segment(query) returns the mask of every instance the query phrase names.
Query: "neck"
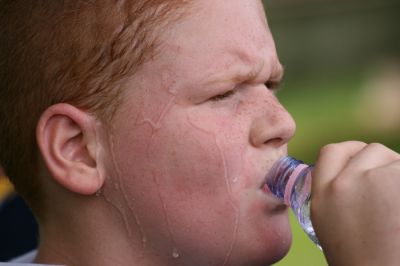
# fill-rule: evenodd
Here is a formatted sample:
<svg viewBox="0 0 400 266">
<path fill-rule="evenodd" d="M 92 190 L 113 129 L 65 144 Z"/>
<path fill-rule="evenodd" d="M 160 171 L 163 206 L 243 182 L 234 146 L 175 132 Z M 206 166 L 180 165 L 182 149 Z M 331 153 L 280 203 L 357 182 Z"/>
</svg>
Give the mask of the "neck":
<svg viewBox="0 0 400 266">
<path fill-rule="evenodd" d="M 125 221 L 121 211 L 111 205 L 102 197 L 93 197 L 93 199 L 73 199 L 75 203 L 81 201 L 80 204 L 72 204 L 65 208 L 51 211 L 52 215 L 44 221 L 40 223 L 40 234 L 41 238 L 37 257 L 35 262 L 40 263 L 47 263 L 67 265 L 72 266 L 76 265 L 97 266 L 114 265 L 118 266 L 147 265 L 165 265 L 150 246 L 145 246 L 140 230 L 132 231 Z M 65 206 L 60 204 L 55 204 L 55 206 Z"/>
</svg>

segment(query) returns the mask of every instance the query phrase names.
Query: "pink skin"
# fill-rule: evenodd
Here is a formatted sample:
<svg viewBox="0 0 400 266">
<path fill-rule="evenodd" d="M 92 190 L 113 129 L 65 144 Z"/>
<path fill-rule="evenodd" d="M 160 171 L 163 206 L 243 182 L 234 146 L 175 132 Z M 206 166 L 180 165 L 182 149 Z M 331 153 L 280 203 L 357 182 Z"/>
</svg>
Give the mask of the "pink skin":
<svg viewBox="0 0 400 266">
<path fill-rule="evenodd" d="M 136 245 L 140 244 L 143 257 L 151 265 L 263 265 L 275 262 L 285 255 L 291 243 L 291 236 L 287 215 L 287 209 L 270 194 L 262 189 L 263 178 L 273 162 L 287 153 L 287 143 L 294 134 L 295 126 L 293 119 L 280 104 L 274 95 L 264 84 L 268 80 L 277 79 L 282 73 L 271 34 L 266 23 L 261 1 L 237 0 L 223 1 L 203 0 L 195 3 L 191 10 L 192 14 L 163 32 L 161 52 L 135 75 L 124 94 L 124 100 L 117 112 L 110 131 L 110 158 L 106 158 L 109 176 L 104 187 L 104 197 L 119 209 L 130 238 Z M 217 100 L 211 98 L 234 89 L 233 95 Z"/>
</svg>

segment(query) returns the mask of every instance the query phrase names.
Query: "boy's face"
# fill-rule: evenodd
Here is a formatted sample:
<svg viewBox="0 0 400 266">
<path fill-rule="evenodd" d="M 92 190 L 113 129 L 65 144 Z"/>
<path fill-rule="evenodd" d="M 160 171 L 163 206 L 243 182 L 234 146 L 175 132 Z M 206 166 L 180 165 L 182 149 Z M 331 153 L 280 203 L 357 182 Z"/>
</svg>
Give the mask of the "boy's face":
<svg viewBox="0 0 400 266">
<path fill-rule="evenodd" d="M 265 175 L 273 162 L 287 153 L 287 141 L 293 136 L 295 125 L 291 117 L 279 103 L 272 91 L 263 84 L 268 81 L 278 79 L 282 74 L 272 38 L 266 23 L 262 2 L 254 0 L 233 0 L 225 1 L 203 0 L 194 2 L 190 15 L 162 32 L 161 39 L 162 46 L 158 54 L 135 75 L 124 95 L 124 100 L 117 112 L 110 132 L 110 155 L 108 166 L 110 176 L 104 188 L 104 196 L 121 211 L 129 236 L 133 239 L 137 238 L 144 254 L 151 254 L 173 260 L 176 265 L 221 265 L 226 262 L 231 265 L 269 263 L 280 258 L 287 252 L 291 239 L 286 207 L 282 205 L 269 193 L 262 190 Z"/>
</svg>

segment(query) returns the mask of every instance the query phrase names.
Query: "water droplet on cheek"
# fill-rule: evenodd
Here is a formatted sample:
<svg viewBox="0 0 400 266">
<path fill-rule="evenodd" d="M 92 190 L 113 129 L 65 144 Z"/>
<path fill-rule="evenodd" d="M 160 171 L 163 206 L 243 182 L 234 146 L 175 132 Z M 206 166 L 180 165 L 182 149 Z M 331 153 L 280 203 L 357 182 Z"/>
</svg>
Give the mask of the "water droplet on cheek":
<svg viewBox="0 0 400 266">
<path fill-rule="evenodd" d="M 172 255 L 172 256 L 174 259 L 178 259 L 180 256 L 180 255 L 177 249 L 175 248 L 173 248 Z"/>
<path fill-rule="evenodd" d="M 233 183 L 237 183 L 239 178 L 238 176 L 235 176 L 232 181 Z"/>
</svg>

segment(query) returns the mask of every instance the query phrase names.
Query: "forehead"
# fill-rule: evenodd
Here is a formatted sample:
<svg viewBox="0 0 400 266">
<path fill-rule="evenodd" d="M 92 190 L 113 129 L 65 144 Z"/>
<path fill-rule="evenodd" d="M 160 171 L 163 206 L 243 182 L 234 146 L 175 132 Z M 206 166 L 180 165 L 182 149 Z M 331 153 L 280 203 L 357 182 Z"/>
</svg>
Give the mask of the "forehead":
<svg viewBox="0 0 400 266">
<path fill-rule="evenodd" d="M 186 70 L 187 64 L 191 64 L 191 68 L 199 68 L 204 65 L 211 71 L 215 68 L 220 68 L 224 63 L 226 68 L 232 65 L 239 60 L 242 64 L 255 65 L 265 64 L 267 62 L 277 60 L 275 48 L 273 40 L 265 18 L 262 2 L 257 0 L 231 0 L 227 1 L 219 0 L 205 0 L 201 1 L 196 1 L 191 8 L 191 15 L 172 25 L 171 29 L 165 32 L 161 39 L 164 50 L 162 54 L 175 64 L 183 61 Z"/>
<path fill-rule="evenodd" d="M 137 95 L 133 98 L 141 98 L 145 93 L 146 97 L 159 95 L 161 101 L 165 96 L 160 94 L 161 90 L 171 94 L 181 93 L 186 96 L 193 97 L 187 93 L 212 91 L 216 88 L 231 86 L 246 81 L 266 82 L 271 76 L 276 75 L 272 72 L 279 73 L 280 66 L 271 34 L 267 24 L 262 2 L 258 0 L 197 0 L 190 3 L 184 16 L 163 29 L 158 37 L 159 47 L 154 57 L 143 65 L 140 69 L 131 79 L 136 88 L 143 88 L 139 90 L 128 90 Z"/>
</svg>

